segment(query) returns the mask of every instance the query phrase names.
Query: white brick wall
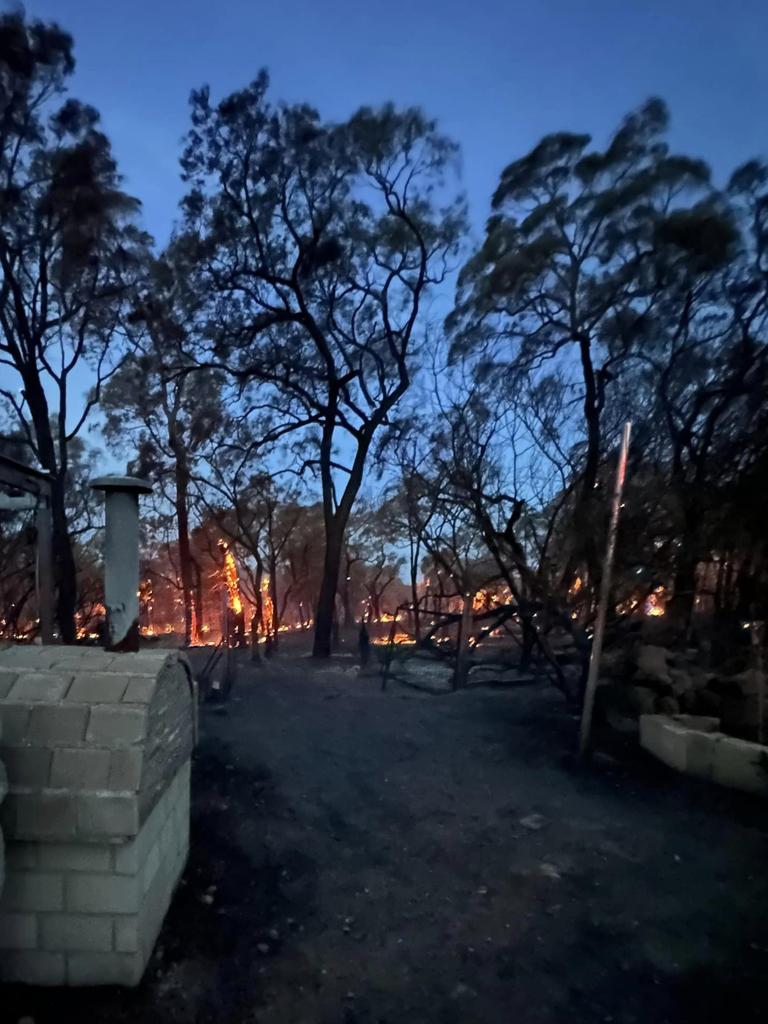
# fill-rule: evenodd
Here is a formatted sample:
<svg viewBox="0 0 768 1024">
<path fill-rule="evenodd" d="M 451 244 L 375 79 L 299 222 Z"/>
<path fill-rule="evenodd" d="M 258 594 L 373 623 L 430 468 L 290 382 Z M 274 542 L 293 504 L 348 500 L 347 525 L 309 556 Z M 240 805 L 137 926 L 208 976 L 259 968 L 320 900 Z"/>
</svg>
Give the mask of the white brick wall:
<svg viewBox="0 0 768 1024">
<path fill-rule="evenodd" d="M 0 980 L 45 985 L 137 984 L 146 965 L 187 856 L 189 836 L 190 761 L 185 762 L 133 840 L 124 844 L 25 842 L 9 842 L 7 878 L 0 905 Z"/>
</svg>

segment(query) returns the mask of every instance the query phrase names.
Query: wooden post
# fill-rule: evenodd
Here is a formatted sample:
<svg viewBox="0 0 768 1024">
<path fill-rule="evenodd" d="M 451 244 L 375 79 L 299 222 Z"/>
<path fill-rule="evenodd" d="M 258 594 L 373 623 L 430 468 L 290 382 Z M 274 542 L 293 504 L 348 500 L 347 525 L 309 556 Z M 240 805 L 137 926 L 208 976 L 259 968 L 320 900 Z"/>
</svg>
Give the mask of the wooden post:
<svg viewBox="0 0 768 1024">
<path fill-rule="evenodd" d="M 599 675 L 599 670 L 608 605 L 610 598 L 612 570 L 617 537 L 622 495 L 624 486 L 631 429 L 631 422 L 627 421 L 624 427 L 613 493 L 611 513 L 599 598 L 598 608 L 583 706 L 580 729 L 579 750 L 580 756 L 585 756 L 589 747 L 595 692 Z"/>
<path fill-rule="evenodd" d="M 43 645 L 53 644 L 54 620 L 53 595 L 54 589 L 53 570 L 52 525 L 51 511 L 49 503 L 41 497 L 38 501 L 36 517 L 37 537 L 37 591 L 41 641 Z"/>
</svg>

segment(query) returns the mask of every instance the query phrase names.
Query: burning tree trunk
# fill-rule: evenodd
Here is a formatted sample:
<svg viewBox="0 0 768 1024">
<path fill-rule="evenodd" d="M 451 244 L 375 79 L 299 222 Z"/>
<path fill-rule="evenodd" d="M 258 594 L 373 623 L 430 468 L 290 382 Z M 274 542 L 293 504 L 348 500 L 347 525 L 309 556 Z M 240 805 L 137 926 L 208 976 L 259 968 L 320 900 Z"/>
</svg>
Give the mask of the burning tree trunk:
<svg viewBox="0 0 768 1024">
<path fill-rule="evenodd" d="M 224 631 L 228 644 L 231 632 L 228 620 L 230 618 L 234 621 L 240 645 L 244 644 L 245 638 L 244 616 L 237 567 L 233 552 L 223 540 L 219 544 L 224 557 L 223 568 L 223 576 L 226 592 L 226 607 L 232 616 L 225 616 Z"/>
<path fill-rule="evenodd" d="M 278 637 L 280 618 L 278 600 L 278 575 L 277 562 L 273 552 L 270 552 L 269 563 L 268 598 L 269 596 L 269 632 L 271 636 L 274 649 L 277 650 L 279 641 Z"/>
</svg>

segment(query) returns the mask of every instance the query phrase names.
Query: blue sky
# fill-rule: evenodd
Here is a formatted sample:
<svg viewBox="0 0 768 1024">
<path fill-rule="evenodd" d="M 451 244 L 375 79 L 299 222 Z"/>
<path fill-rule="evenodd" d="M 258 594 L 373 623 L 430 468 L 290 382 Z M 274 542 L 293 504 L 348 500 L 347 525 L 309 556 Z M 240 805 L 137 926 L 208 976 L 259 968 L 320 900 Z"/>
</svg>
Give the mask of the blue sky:
<svg viewBox="0 0 768 1024">
<path fill-rule="evenodd" d="M 499 171 L 547 132 L 564 128 L 587 131 L 602 143 L 623 115 L 653 93 L 664 97 L 672 107 L 674 147 L 709 160 L 719 178 L 747 157 L 768 153 L 765 112 L 768 107 L 768 4 L 763 0 L 528 0 L 392 0 L 387 4 L 330 0 L 217 0 L 216 4 L 199 0 L 27 0 L 28 15 L 55 19 L 75 36 L 77 66 L 72 92 L 100 108 L 130 190 L 144 203 L 146 227 L 162 242 L 167 238 L 181 190 L 177 166 L 180 139 L 186 128 L 189 89 L 207 81 L 215 97 L 242 86 L 264 65 L 271 71 L 274 98 L 311 101 L 328 118 L 341 118 L 361 104 L 387 101 L 422 105 L 463 148 L 463 181 L 475 226 L 482 225 Z"/>
<path fill-rule="evenodd" d="M 244 85 L 264 66 L 271 72 L 273 98 L 311 102 L 329 119 L 343 118 L 363 103 L 420 104 L 462 147 L 462 177 L 476 236 L 480 233 L 501 168 L 533 146 L 543 134 L 563 128 L 588 132 L 603 145 L 624 114 L 654 93 L 666 99 L 672 110 L 672 144 L 681 151 L 708 159 L 721 181 L 739 163 L 755 155 L 768 155 L 766 112 L 768 108 L 768 0 L 528 0 L 392 0 L 386 5 L 347 0 L 216 0 L 26 0 L 28 16 L 56 20 L 75 37 L 77 65 L 71 92 L 99 108 L 130 190 L 144 205 L 144 225 L 161 244 L 167 240 L 182 190 L 177 161 L 188 122 L 189 90 L 207 82 L 216 98 Z M 85 367 L 71 383 L 84 392 L 91 381 Z M 435 301 L 445 313 L 452 296 L 448 287 Z M 94 419 L 91 434 L 99 436 L 99 418 Z"/>
</svg>

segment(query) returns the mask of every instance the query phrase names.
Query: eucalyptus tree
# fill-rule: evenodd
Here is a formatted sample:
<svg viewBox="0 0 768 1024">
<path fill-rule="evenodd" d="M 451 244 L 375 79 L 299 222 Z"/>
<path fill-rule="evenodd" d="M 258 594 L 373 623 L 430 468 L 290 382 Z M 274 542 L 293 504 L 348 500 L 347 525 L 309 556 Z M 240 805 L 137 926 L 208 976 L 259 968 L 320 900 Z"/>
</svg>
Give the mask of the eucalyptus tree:
<svg viewBox="0 0 768 1024">
<path fill-rule="evenodd" d="M 76 567 L 66 509 L 70 467 L 69 448 L 99 400 L 103 384 L 118 363 L 123 313 L 143 270 L 147 239 L 133 224 L 139 203 L 125 194 L 108 139 L 100 129 L 97 110 L 64 95 L 75 65 L 72 38 L 55 24 L 27 20 L 22 13 L 0 14 L 0 366 L 11 369 L 16 379 L 0 387 L 0 397 L 15 416 L 31 453 L 50 475 L 58 626 L 64 642 L 75 641 Z M 74 389 L 85 366 L 92 384 L 82 404 Z"/>
<path fill-rule="evenodd" d="M 459 276 L 456 308 L 448 321 L 454 333 L 454 352 L 474 353 L 486 376 L 495 374 L 506 392 L 538 387 L 549 378 L 581 408 L 569 442 L 578 445 L 579 500 L 574 511 L 579 533 L 588 539 L 594 492 L 600 488 L 599 466 L 612 438 L 605 422 L 607 398 L 641 344 L 668 283 L 657 257 L 659 246 L 677 247 L 685 257 L 706 237 L 718 260 L 730 237 L 729 225 L 716 208 L 708 166 L 702 161 L 671 153 L 665 140 L 669 115 L 662 101 L 654 98 L 626 118 L 603 151 L 593 147 L 590 135 L 562 132 L 544 137 L 531 151 L 502 170 L 484 240 Z M 595 550 L 586 549 L 587 561 L 595 568 Z"/>
<path fill-rule="evenodd" d="M 272 105 L 267 98 L 268 80 L 264 72 L 247 87 L 215 104 L 205 88 L 192 94 L 192 122 L 182 162 L 189 189 L 185 202 L 187 232 L 196 243 L 199 289 L 208 297 L 207 350 L 197 354 L 200 362 L 226 369 L 255 396 L 251 400 L 280 416 L 285 433 L 302 433 L 304 467 L 317 473 L 321 482 L 325 535 L 324 571 L 315 616 L 314 655 L 329 656 L 344 536 L 374 440 L 409 387 L 417 360 L 431 289 L 443 281 L 457 252 L 464 220 L 463 206 L 446 183 L 457 150 L 417 109 L 362 108 L 344 122 L 326 122 L 310 105 Z"/>
<path fill-rule="evenodd" d="M 186 644 L 194 640 L 195 625 L 200 630 L 203 616 L 199 566 L 194 558 L 191 540 L 191 484 L 199 462 L 219 444 L 226 431 L 227 418 L 223 405 L 223 384 L 220 373 L 200 368 L 186 352 L 191 346 L 196 323 L 194 303 L 185 289 L 188 278 L 180 249 L 172 244 L 166 252 L 149 264 L 146 289 L 138 293 L 128 321 L 133 345 L 107 386 L 101 400 L 106 414 L 105 433 L 116 451 L 124 451 L 127 443 L 133 470 L 151 479 L 159 489 L 161 498 L 173 509 L 177 535 L 180 588 L 183 597 Z"/>
</svg>

